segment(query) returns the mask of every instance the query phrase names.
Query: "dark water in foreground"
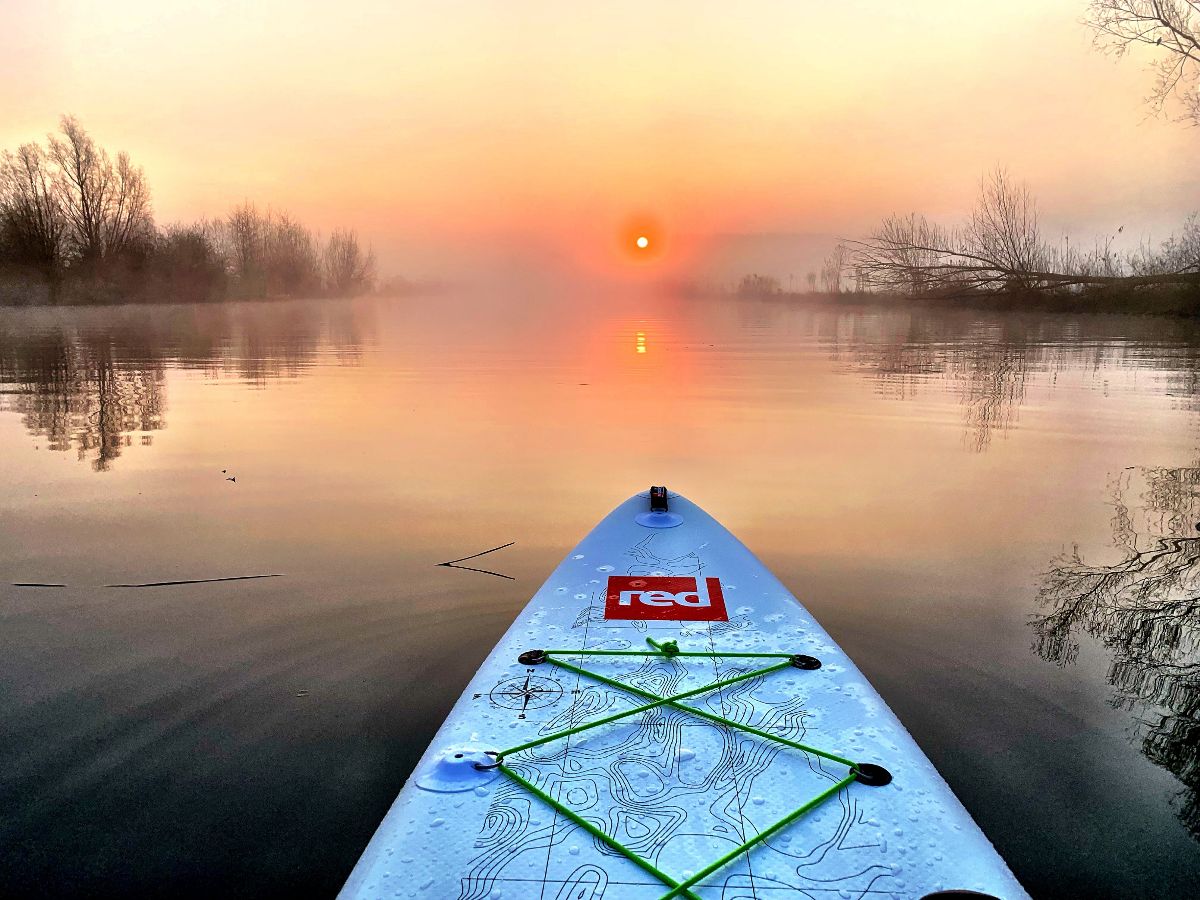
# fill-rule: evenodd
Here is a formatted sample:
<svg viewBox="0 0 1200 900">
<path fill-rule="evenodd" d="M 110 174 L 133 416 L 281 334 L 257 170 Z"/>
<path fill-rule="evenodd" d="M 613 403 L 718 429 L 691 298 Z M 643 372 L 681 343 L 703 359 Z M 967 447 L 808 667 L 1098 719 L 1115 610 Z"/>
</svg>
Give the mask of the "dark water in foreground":
<svg viewBox="0 0 1200 900">
<path fill-rule="evenodd" d="M 329 896 L 337 890 L 462 686 L 515 614 L 572 544 L 617 502 L 655 481 L 689 494 L 741 537 L 813 611 L 877 686 L 1035 896 L 1188 896 L 1200 878 L 1200 329 L 1175 321 L 793 306 L 781 303 L 580 296 L 546 296 L 82 310 L 0 310 L 0 895 Z M 437 567 L 436 563 L 514 540 L 487 564 L 515 581 Z M 106 586 L 254 574 L 280 578 L 157 587 Z"/>
</svg>

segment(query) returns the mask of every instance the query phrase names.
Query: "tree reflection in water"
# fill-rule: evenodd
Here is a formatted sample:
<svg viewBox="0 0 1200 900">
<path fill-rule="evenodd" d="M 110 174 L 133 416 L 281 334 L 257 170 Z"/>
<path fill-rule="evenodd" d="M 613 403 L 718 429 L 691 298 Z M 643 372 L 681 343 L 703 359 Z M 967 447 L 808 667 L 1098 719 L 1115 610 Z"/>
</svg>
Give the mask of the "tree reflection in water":
<svg viewBox="0 0 1200 900">
<path fill-rule="evenodd" d="M 1114 690 L 1112 705 L 1133 712 L 1134 732 L 1146 757 L 1174 774 L 1186 787 L 1177 799 L 1177 815 L 1192 835 L 1200 840 L 1200 536 L 1195 535 L 1200 526 L 1200 467 L 1127 469 L 1113 484 L 1113 534 L 1123 558 L 1111 565 L 1090 565 L 1076 549 L 1055 560 L 1038 593 L 1038 603 L 1046 612 L 1030 620 L 1035 633 L 1034 650 L 1043 658 L 1064 667 L 1077 659 L 1080 633 L 1094 637 L 1113 654 L 1107 677 Z"/>
<path fill-rule="evenodd" d="M 292 304 L 242 304 L 205 307 L 136 307 L 119 310 L 77 310 L 61 317 L 52 310 L 12 310 L 0 323 L 0 410 L 18 413 L 29 433 L 43 437 L 49 450 L 74 451 L 97 471 L 107 471 L 138 433 L 142 444 L 151 444 L 154 432 L 166 427 L 166 373 L 168 368 L 199 369 L 216 378 L 225 373 L 260 387 L 279 377 L 298 377 L 313 365 L 320 350 L 331 348 L 339 365 L 355 364 L 359 360 L 362 324 L 354 306 L 346 302 Z"/>
<path fill-rule="evenodd" d="M 161 361 L 137 367 L 120 365 L 113 343 L 93 335 L 71 338 L 61 330 L 36 336 L 20 345 L 20 353 L 10 344 L 0 349 L 0 381 L 14 385 L 0 409 L 18 412 L 30 432 L 44 437 L 50 450 L 65 451 L 75 448 L 81 460 L 90 457 L 95 470 L 105 471 L 131 442 L 131 432 L 142 432 L 147 442 L 151 433 L 163 427 L 164 400 L 163 389 L 164 373 Z"/>
<path fill-rule="evenodd" d="M 835 326 L 822 329 L 833 345 L 834 359 L 873 377 L 881 396 L 909 401 L 931 383 L 940 383 L 955 393 L 961 408 L 964 447 L 975 452 L 986 452 L 997 435 L 1003 436 L 1016 426 L 1031 381 L 1055 385 L 1061 372 L 1085 372 L 1100 380 L 1106 372 L 1145 368 L 1163 372 L 1166 394 L 1191 407 L 1200 406 L 1200 329 L 1187 320 L 1109 316 L 1046 316 L 1033 314 L 891 308 L 838 316 Z"/>
</svg>

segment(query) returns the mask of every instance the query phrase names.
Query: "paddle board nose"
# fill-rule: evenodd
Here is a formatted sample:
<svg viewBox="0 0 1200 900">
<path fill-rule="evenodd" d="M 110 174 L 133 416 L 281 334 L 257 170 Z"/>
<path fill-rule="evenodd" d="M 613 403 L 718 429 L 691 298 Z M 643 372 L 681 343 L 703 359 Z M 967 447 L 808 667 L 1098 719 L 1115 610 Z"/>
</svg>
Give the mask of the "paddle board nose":
<svg viewBox="0 0 1200 900">
<path fill-rule="evenodd" d="M 637 495 L 647 497 L 649 501 L 649 508 L 638 514 L 635 519 L 639 525 L 649 528 L 661 529 L 676 527 L 683 523 L 683 517 L 677 513 L 669 511 L 669 498 L 667 488 L 663 486 L 652 486 L 647 495 Z"/>
<path fill-rule="evenodd" d="M 1012 900 L 1026 895 L 989 842 L 875 690 L 814 618 L 741 542 L 696 504 L 660 485 L 631 497 L 606 516 L 556 568 L 479 669 L 377 831 L 340 895 L 347 900 L 399 895 L 454 900 L 539 896 L 612 900 L 699 899 L 744 895 L 754 882 L 769 883 L 772 900 L 799 900 L 814 894 L 916 898 L 951 888 Z"/>
</svg>

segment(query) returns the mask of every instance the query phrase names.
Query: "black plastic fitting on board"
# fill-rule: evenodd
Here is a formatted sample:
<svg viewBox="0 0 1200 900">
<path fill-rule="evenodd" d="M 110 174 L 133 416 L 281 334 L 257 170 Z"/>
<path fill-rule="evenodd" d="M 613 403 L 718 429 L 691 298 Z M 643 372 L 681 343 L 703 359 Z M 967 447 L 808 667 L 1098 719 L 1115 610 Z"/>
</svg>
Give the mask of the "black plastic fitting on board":
<svg viewBox="0 0 1200 900">
<path fill-rule="evenodd" d="M 790 663 L 793 667 L 804 670 L 815 670 L 821 668 L 822 664 L 820 660 L 813 656 L 801 654 L 797 654 L 790 658 Z"/>
<path fill-rule="evenodd" d="M 885 767 L 869 763 L 857 763 L 851 770 L 858 782 L 868 786 L 883 786 L 889 784 L 894 778 Z"/>
</svg>

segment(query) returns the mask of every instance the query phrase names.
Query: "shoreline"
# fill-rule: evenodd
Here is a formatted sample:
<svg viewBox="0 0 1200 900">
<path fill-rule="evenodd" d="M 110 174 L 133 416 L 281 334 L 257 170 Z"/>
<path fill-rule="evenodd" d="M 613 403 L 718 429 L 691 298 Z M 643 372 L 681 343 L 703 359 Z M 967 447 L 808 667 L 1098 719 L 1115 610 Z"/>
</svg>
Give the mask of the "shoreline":
<svg viewBox="0 0 1200 900">
<path fill-rule="evenodd" d="M 876 306 L 885 308 L 952 309 L 1018 313 L 1036 313 L 1105 314 L 1200 319 L 1200 290 L 1181 290 L 1131 296 L 1102 292 L 1073 295 L 1026 295 L 1004 294 L 952 297 L 916 296 L 866 292 L 842 292 L 838 293 L 798 291 L 755 294 L 697 292 L 692 295 L 713 299 L 731 298 L 794 303 L 800 302 L 828 305 Z"/>
</svg>

